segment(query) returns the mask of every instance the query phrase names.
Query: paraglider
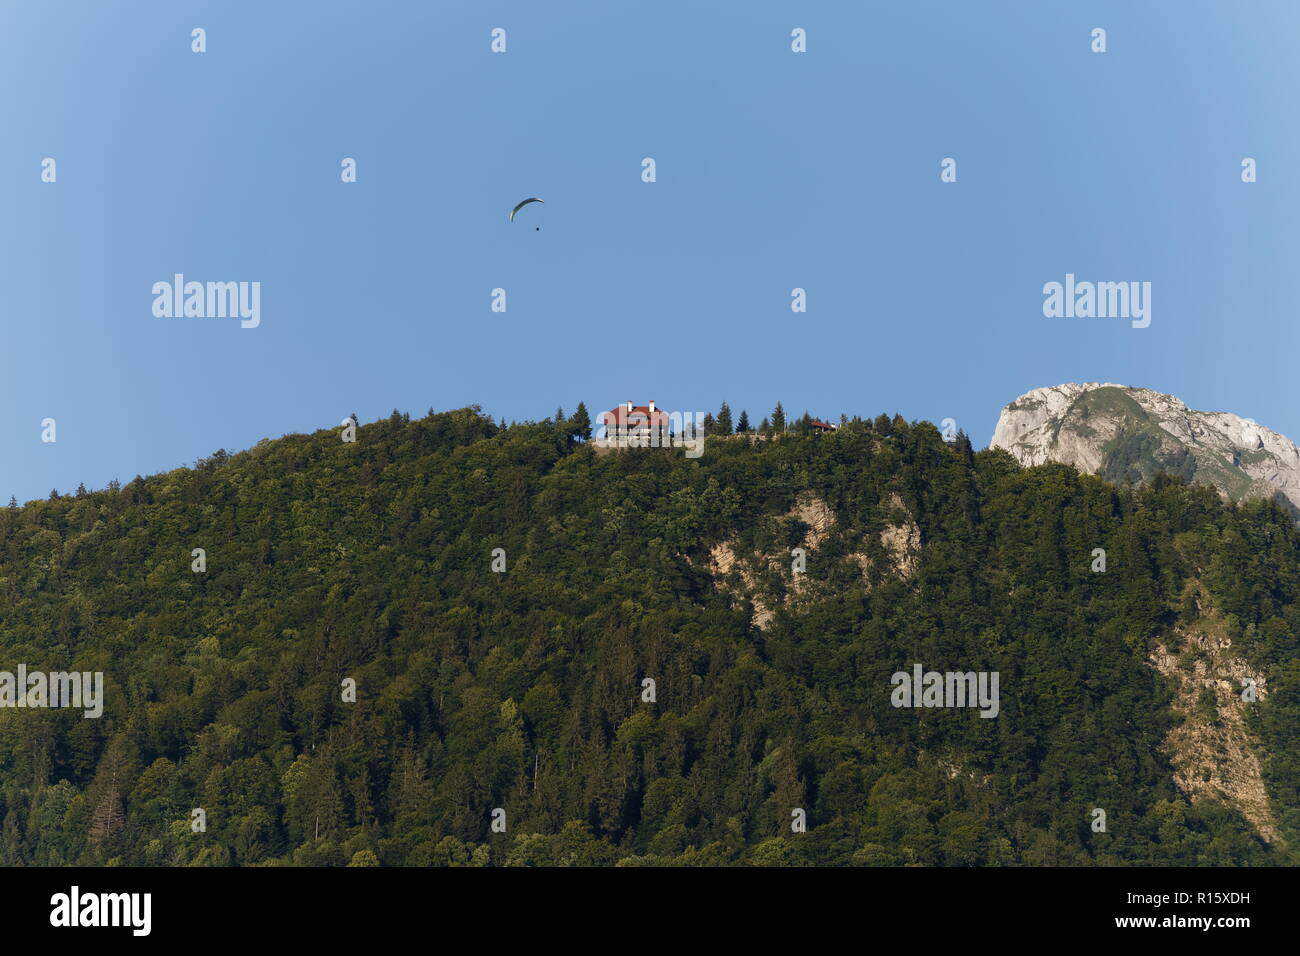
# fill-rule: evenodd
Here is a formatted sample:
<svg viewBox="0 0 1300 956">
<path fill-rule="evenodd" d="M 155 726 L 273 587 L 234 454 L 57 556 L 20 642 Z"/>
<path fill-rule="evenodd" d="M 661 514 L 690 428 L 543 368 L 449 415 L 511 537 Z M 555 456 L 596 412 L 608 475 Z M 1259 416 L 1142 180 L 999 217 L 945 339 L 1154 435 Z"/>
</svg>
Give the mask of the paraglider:
<svg viewBox="0 0 1300 956">
<path fill-rule="evenodd" d="M 512 210 L 509 217 L 510 221 L 513 222 L 515 216 L 521 208 L 530 203 L 544 203 L 544 200 L 537 198 L 528 198 L 517 204 Z"/>
</svg>

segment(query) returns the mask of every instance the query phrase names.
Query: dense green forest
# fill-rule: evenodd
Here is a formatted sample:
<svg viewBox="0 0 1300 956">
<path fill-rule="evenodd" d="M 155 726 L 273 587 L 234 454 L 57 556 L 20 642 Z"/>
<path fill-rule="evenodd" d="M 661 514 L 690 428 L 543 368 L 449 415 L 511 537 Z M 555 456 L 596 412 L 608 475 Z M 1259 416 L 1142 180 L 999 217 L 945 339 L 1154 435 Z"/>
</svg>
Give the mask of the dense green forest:
<svg viewBox="0 0 1300 956">
<path fill-rule="evenodd" d="M 1163 474 L 1134 489 L 1053 464 L 1024 470 L 1002 451 L 974 452 L 964 435 L 948 443 L 932 425 L 882 417 L 814 435 L 803 418 L 789 433 L 731 435 L 730 410 L 698 459 L 670 447 L 601 452 L 590 443 L 586 414 L 506 427 L 471 409 L 363 424 L 348 443 L 337 429 L 284 437 L 159 476 L 0 509 L 0 669 L 104 672 L 104 716 L 87 720 L 79 710 L 0 708 L 0 862 L 9 865 L 720 865 L 1295 864 L 1300 835 L 1300 541 L 1295 521 L 1273 502 L 1226 503 L 1212 491 Z M 1243 707 L 1278 835 L 1267 841 L 1230 801 L 1190 798 L 1175 783 L 1166 736 L 1185 719 L 1171 684 L 1148 660 L 1157 644 L 1190 654 L 1184 634 L 1211 618 L 1231 639 L 1231 654 L 1267 680 L 1267 695 Z M 1001 712 L 892 707 L 890 675 L 918 663 L 940 670 L 999 672 Z M 810 530 L 792 511 L 811 493 L 835 514 L 796 586 L 789 557 Z M 780 556 L 751 578 L 718 575 L 709 556 L 724 541 L 739 554 Z M 904 520 L 916 529 L 916 564 L 904 574 L 881 533 Z M 772 609 L 771 621 L 755 627 L 755 601 Z M 791 830 L 793 809 L 806 812 L 806 833 Z M 1106 572 L 1092 570 L 1094 548 L 1106 549 Z M 1097 807 L 1106 809 L 1105 833 L 1090 826 Z M 194 548 L 205 549 L 206 570 L 193 571 Z"/>
</svg>

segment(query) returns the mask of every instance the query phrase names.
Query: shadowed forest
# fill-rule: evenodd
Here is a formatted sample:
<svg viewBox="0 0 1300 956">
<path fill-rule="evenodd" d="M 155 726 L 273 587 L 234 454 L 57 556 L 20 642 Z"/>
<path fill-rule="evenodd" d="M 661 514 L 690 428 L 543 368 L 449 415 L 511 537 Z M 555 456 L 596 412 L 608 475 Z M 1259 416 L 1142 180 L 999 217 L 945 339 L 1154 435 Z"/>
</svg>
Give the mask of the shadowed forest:
<svg viewBox="0 0 1300 956">
<path fill-rule="evenodd" d="M 804 421 L 767 440 L 715 430 L 698 460 L 661 447 L 597 454 L 586 414 L 502 427 L 474 408 L 363 424 L 349 443 L 335 429 L 285 437 L 154 477 L 0 509 L 0 669 L 104 672 L 105 714 L 0 707 L 0 862 L 6 865 L 737 865 L 1294 864 L 1300 831 L 1300 539 L 1294 519 L 1271 501 L 1230 506 L 1211 490 L 1162 474 L 1134 489 L 1053 464 L 1024 470 L 1002 451 L 974 452 L 963 434 L 947 443 L 932 425 L 883 416 L 814 435 Z M 1222 721 L 1212 700 L 1193 713 L 1176 706 L 1176 688 L 1149 661 L 1157 646 L 1195 656 L 1187 636 L 1210 622 L 1230 638 L 1233 658 L 1264 679 L 1257 702 L 1239 702 L 1276 830 L 1268 840 L 1230 799 L 1194 798 L 1176 784 L 1169 733 L 1186 721 Z M 916 663 L 939 670 L 1000 672 L 1000 714 L 990 720 L 969 709 L 895 709 L 889 676 Z M 811 540 L 796 505 L 812 495 L 832 514 L 796 581 L 789 553 Z M 903 522 L 915 529 L 915 557 L 904 569 L 885 532 Z M 722 544 L 747 561 L 722 574 L 713 558 Z M 1106 832 L 1093 832 L 1093 808 L 1106 809 Z M 1094 548 L 1106 549 L 1107 571 L 1092 571 Z M 807 832 L 791 831 L 794 809 L 805 811 Z M 193 549 L 205 549 L 206 570 L 192 571 Z"/>
</svg>

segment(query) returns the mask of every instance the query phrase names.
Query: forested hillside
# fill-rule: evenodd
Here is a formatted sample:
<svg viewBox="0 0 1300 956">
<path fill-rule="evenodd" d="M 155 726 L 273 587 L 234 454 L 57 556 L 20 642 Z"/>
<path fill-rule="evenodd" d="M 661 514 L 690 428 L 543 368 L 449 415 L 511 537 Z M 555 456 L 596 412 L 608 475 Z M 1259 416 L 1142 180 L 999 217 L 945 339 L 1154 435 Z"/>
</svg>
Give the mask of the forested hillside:
<svg viewBox="0 0 1300 956">
<path fill-rule="evenodd" d="M 1295 864 L 1300 834 L 1300 542 L 1294 520 L 1272 503 L 1225 504 L 1214 491 L 1160 475 L 1142 489 L 1119 487 L 1056 464 L 1022 470 L 1008 454 L 945 441 L 930 424 L 855 420 L 828 434 L 712 436 L 698 460 L 671 448 L 597 452 L 578 418 L 500 427 L 474 409 L 364 424 L 349 444 L 336 429 L 286 437 L 123 486 L 0 509 L 0 670 L 103 671 L 107 690 L 101 719 L 70 710 L 0 708 L 0 857 L 4 864 L 244 865 L 847 864 Z M 890 675 L 918 663 L 937 670 L 999 672 L 1000 713 L 892 707 Z M 1206 690 L 1189 709 L 1168 670 L 1178 659 L 1193 673 L 1210 634 L 1230 666 L 1260 677 L 1256 703 Z M 1256 770 L 1267 796 L 1250 808 L 1197 786 L 1225 759 Z M 1236 720 L 1248 753 L 1178 752 L 1178 740 L 1203 741 Z M 803 547 L 807 570 L 792 572 L 791 549 Z M 791 830 L 796 809 L 806 812 L 807 832 Z M 1093 831 L 1094 808 L 1105 809 L 1106 831 Z M 1093 571 L 1095 548 L 1106 550 L 1106 571 Z"/>
</svg>

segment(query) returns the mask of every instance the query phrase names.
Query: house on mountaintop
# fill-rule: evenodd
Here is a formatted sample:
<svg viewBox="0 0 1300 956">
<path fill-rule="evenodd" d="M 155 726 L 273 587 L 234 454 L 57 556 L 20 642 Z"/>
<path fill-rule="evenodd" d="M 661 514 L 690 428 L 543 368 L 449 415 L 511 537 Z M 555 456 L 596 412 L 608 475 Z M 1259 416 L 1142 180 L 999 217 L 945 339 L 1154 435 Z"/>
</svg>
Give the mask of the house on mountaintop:
<svg viewBox="0 0 1300 956">
<path fill-rule="evenodd" d="M 598 441 L 613 447 L 663 447 L 669 444 L 669 415 L 656 407 L 656 403 L 653 399 L 646 405 L 636 405 L 629 399 L 615 408 L 600 414 L 598 424 L 604 427 Z"/>
</svg>

